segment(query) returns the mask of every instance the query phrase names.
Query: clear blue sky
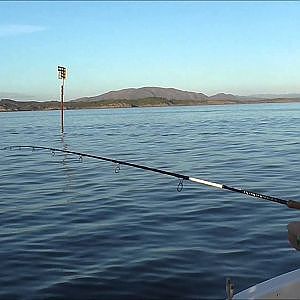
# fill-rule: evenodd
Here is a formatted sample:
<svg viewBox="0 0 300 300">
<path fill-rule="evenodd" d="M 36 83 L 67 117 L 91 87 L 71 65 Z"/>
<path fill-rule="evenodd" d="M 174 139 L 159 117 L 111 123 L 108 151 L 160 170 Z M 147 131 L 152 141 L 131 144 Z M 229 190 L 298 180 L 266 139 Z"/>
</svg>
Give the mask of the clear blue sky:
<svg viewBox="0 0 300 300">
<path fill-rule="evenodd" d="M 57 78 L 57 65 L 66 65 L 69 70 L 69 77 L 66 84 L 66 99 L 72 99 L 83 96 L 97 95 L 110 90 L 132 87 L 153 86 L 170 87 L 213 94 L 223 92 L 245 95 L 257 93 L 300 93 L 300 2 L 145 2 L 2 2 L 0 4 L 0 93 L 18 93 L 28 95 L 38 100 L 59 99 L 59 82 Z"/>
</svg>

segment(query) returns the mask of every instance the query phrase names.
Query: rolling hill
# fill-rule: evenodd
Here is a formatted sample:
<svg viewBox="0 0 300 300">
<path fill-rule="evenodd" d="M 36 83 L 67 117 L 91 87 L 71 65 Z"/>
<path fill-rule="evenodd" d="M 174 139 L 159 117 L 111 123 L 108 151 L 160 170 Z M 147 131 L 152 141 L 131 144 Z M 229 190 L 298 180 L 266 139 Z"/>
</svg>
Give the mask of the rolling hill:
<svg viewBox="0 0 300 300">
<path fill-rule="evenodd" d="M 169 100 L 205 100 L 209 98 L 209 97 L 202 93 L 192 92 L 180 90 L 173 88 L 149 87 L 144 87 L 140 88 L 132 88 L 124 89 L 116 91 L 111 91 L 97 96 L 80 98 L 72 101 L 89 101 L 114 100 L 135 100 L 149 98 L 161 98 Z"/>
<path fill-rule="evenodd" d="M 287 97 L 267 98 L 262 98 L 255 96 L 238 96 L 231 94 L 220 93 L 210 96 L 198 92 L 184 91 L 173 88 L 151 87 L 144 87 L 140 88 L 131 88 L 108 92 L 97 96 L 89 97 L 84 97 L 65 102 L 65 109 L 81 109 L 104 108 L 119 108 L 142 107 L 178 106 L 207 105 L 234 104 L 259 103 L 275 103 L 300 102 L 300 97 L 295 98 Z M 60 101 L 47 101 L 43 102 L 39 101 L 16 101 L 9 99 L 2 99 L 0 102 L 0 111 L 4 112 L 9 111 L 54 110 L 60 109 Z"/>
</svg>

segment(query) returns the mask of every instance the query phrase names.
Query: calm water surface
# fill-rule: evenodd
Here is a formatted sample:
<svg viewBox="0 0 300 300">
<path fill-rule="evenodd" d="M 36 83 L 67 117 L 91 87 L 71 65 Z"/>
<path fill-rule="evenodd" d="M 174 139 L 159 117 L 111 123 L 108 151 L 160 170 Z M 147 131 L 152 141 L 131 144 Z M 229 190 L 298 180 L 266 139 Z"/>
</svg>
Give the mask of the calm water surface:
<svg viewBox="0 0 300 300">
<path fill-rule="evenodd" d="M 0 299 L 221 299 L 225 297 L 225 278 L 230 277 L 234 280 L 237 291 L 279 274 L 299 268 L 300 254 L 288 246 L 286 225 L 291 221 L 299 220 L 300 213 L 277 204 L 186 182 L 181 193 L 176 192 L 178 182 L 175 178 L 122 166 L 120 173 L 115 174 L 113 164 L 86 158 L 81 163 L 77 156 L 58 154 L 53 157 L 49 151 L 7 150 L 1 152 L 0 179 L 0 263 Z M 300 104 L 268 104 L 261 105 L 206 106 L 196 107 L 96 110 L 66 111 L 65 136 L 60 136 L 59 112 L 21 112 L 0 114 L 1 147 L 23 144 L 57 147 L 134 162 L 288 199 L 300 199 L 299 181 L 300 175 Z"/>
</svg>

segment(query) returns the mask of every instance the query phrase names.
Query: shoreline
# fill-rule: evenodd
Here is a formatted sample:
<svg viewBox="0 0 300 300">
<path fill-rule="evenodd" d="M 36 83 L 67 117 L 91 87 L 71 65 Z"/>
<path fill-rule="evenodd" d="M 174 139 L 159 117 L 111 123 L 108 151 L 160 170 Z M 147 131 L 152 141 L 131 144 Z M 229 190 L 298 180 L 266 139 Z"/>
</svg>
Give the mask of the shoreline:
<svg viewBox="0 0 300 300">
<path fill-rule="evenodd" d="M 231 105 L 258 104 L 277 104 L 300 103 L 300 99 L 296 98 L 279 98 L 277 99 L 264 99 L 258 100 L 256 99 L 252 101 L 248 100 L 249 101 L 215 100 L 210 100 L 196 103 L 182 100 L 178 101 L 174 101 L 165 99 L 159 99 L 161 103 L 139 103 L 145 99 L 137 100 L 130 100 L 108 101 L 111 103 L 102 103 L 105 101 L 89 102 L 64 102 L 65 110 L 101 109 L 110 109 L 133 108 L 157 108 L 162 107 L 199 106 Z M 51 101 L 51 106 L 49 102 L 39 102 L 35 101 L 25 102 L 11 100 L 3 106 L 2 102 L 6 99 L 2 99 L 0 102 L 0 112 L 8 112 L 31 111 L 60 111 L 60 102 L 55 102 Z"/>
</svg>

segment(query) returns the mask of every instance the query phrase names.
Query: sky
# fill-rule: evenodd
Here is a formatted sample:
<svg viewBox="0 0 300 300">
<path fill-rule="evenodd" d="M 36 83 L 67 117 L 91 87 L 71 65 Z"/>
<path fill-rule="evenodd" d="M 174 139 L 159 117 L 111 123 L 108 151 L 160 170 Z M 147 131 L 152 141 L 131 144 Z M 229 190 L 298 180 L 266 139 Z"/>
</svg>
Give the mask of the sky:
<svg viewBox="0 0 300 300">
<path fill-rule="evenodd" d="M 300 93 L 300 2 L 272 1 L 261 2 L 191 1 L 98 1 L 52 1 L 36 1 L 28 2 L 0 1 L 0 95 L 12 96 L 16 99 L 58 100 L 60 82 L 57 76 L 57 65 L 67 66 L 68 76 L 65 88 L 66 100 L 87 96 L 95 96 L 109 91 L 132 87 L 136 88 L 146 86 L 170 87 L 212 95 L 220 92 L 244 95 L 267 93 Z"/>
</svg>

